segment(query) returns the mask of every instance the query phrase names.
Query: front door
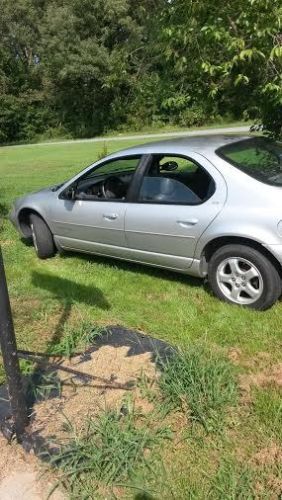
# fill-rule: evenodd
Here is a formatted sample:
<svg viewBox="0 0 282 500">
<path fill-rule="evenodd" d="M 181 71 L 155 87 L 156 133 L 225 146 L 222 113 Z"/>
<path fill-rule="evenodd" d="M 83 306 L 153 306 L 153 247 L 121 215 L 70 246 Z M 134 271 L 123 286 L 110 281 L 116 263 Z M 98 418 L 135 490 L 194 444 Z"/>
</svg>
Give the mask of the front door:
<svg viewBox="0 0 282 500">
<path fill-rule="evenodd" d="M 125 229 L 128 246 L 131 250 L 131 258 L 140 261 L 184 271 L 191 266 L 198 239 L 221 210 L 226 199 L 226 190 L 224 181 L 216 169 L 206 160 L 198 155 L 201 159 L 201 165 L 194 160 L 184 157 L 160 154 L 154 155 L 153 160 L 143 178 L 137 201 L 129 206 L 125 218 Z"/>
<path fill-rule="evenodd" d="M 126 244 L 124 228 L 125 213 L 128 205 L 127 200 L 127 193 L 135 171 L 141 158 L 135 156 L 109 160 L 83 175 L 79 178 L 59 196 L 54 207 L 51 207 L 51 217 L 53 230 L 56 240 L 62 248 L 118 256 Z M 74 199 L 70 198 L 69 193 L 74 190 Z"/>
</svg>

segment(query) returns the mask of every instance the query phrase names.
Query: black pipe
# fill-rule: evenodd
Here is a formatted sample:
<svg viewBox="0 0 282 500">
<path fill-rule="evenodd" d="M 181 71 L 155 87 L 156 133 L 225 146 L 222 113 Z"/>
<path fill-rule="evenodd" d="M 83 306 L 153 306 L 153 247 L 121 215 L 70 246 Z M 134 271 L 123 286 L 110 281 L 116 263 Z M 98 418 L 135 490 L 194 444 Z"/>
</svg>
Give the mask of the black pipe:
<svg viewBox="0 0 282 500">
<path fill-rule="evenodd" d="M 4 368 L 6 374 L 7 384 L 13 419 L 13 429 L 17 439 L 20 443 L 25 432 L 25 428 L 28 424 L 28 417 L 25 396 L 23 389 L 20 369 L 19 364 L 15 334 L 13 321 L 8 291 L 2 252 L 0 247 L 0 345 L 2 353 Z"/>
</svg>

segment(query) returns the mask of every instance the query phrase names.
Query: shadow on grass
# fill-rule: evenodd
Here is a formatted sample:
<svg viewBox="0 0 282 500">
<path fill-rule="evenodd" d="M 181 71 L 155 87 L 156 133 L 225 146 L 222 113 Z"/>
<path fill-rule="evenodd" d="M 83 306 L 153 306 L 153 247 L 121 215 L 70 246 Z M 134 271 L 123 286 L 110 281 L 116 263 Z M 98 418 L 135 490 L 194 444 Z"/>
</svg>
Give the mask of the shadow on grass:
<svg viewBox="0 0 282 500">
<path fill-rule="evenodd" d="M 205 283 L 203 279 L 191 276 L 190 275 L 163 268 L 160 268 L 144 264 L 137 263 L 109 257 L 104 257 L 96 255 L 77 253 L 79 252 L 66 252 L 61 255 L 61 258 L 66 259 L 76 257 L 82 260 L 99 264 L 111 268 L 118 268 L 127 272 L 136 273 L 142 275 L 147 275 L 155 277 L 157 279 L 165 279 L 169 281 L 176 281 L 192 287 L 203 287 Z"/>
<path fill-rule="evenodd" d="M 9 210 L 7 204 L 1 202 L 0 205 L 0 218 L 2 217 L 4 217 L 2 218 L 7 217 Z"/>
<path fill-rule="evenodd" d="M 74 303 L 83 303 L 90 306 L 95 306 L 105 310 L 110 310 L 110 305 L 100 290 L 96 287 L 79 284 L 68 279 L 36 271 L 32 273 L 32 284 L 37 287 L 45 290 L 51 293 L 55 299 L 59 300 L 62 305 L 62 311 L 61 316 L 55 329 L 52 338 L 48 344 L 47 349 L 57 344 L 60 340 L 64 331 L 64 327 L 68 320 L 71 314 L 72 307 Z"/>
<path fill-rule="evenodd" d="M 53 296 L 64 304 L 71 306 L 74 302 L 83 303 L 90 306 L 96 306 L 104 310 L 110 310 L 110 305 L 100 290 L 94 286 L 89 286 L 77 283 L 68 279 L 36 271 L 32 273 L 32 284 L 36 287 L 46 290 L 54 295 Z"/>
</svg>

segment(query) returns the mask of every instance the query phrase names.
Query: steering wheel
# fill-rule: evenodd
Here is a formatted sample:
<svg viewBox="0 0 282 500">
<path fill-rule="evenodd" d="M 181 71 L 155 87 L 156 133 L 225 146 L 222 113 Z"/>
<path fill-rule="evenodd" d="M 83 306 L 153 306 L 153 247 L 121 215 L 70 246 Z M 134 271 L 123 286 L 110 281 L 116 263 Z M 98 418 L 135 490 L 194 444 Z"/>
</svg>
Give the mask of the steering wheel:
<svg viewBox="0 0 282 500">
<path fill-rule="evenodd" d="M 102 194 L 105 199 L 109 199 L 114 198 L 120 199 L 125 196 L 125 189 L 126 185 L 119 177 L 115 176 L 108 176 L 104 181 L 101 186 L 101 188 Z"/>
</svg>

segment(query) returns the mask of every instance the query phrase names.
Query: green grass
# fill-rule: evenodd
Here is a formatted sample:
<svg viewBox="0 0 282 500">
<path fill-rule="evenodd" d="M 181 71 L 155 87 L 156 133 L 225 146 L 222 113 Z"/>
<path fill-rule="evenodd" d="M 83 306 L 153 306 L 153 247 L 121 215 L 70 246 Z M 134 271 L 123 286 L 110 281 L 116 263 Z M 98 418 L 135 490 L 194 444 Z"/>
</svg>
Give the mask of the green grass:
<svg viewBox="0 0 282 500">
<path fill-rule="evenodd" d="M 64 145 L 25 146 L 0 148 L 0 217 L 4 218 L 0 234 L 19 348 L 70 355 L 91 340 L 92 325 L 99 329 L 108 324 L 121 324 L 127 327 L 141 329 L 151 335 L 165 340 L 186 352 L 196 343 L 207 345 L 216 353 L 235 348 L 242 351 L 239 370 L 262 370 L 265 356 L 257 356 L 262 350 L 273 363 L 281 361 L 282 328 L 281 323 L 282 301 L 266 312 L 258 312 L 222 303 L 212 295 L 202 281 L 167 271 L 106 259 L 72 253 L 41 261 L 36 258 L 33 248 L 23 243 L 9 221 L 5 218 L 13 199 L 28 192 L 68 179 L 103 153 L 104 145 L 96 143 L 77 143 Z M 194 360 L 188 371 L 181 363 L 174 369 L 181 379 L 175 383 L 174 399 L 183 390 L 192 401 L 194 417 L 210 426 L 210 408 L 220 417 L 232 408 L 228 421 L 222 432 L 206 433 L 203 429 L 186 434 L 189 423 L 170 424 L 175 428 L 176 438 L 171 446 L 167 444 L 161 449 L 168 479 L 156 488 L 162 491 L 159 497 L 168 499 L 207 498 L 212 487 L 214 491 L 228 482 L 229 469 L 223 463 L 238 463 L 237 476 L 241 490 L 240 495 L 227 494 L 213 493 L 215 498 L 249 498 L 249 480 L 254 484 L 263 480 L 262 490 L 268 492 L 271 469 L 265 468 L 262 477 L 260 468 L 254 465 L 252 455 L 269 444 L 269 439 L 280 440 L 279 402 L 274 393 L 265 388 L 261 395 L 256 395 L 250 408 L 238 404 L 233 410 L 233 396 L 228 398 L 233 376 L 224 363 L 217 365 L 217 353 L 215 366 L 206 358 Z M 137 144 L 137 140 L 106 143 L 109 152 Z M 195 395 L 203 395 L 208 387 L 209 403 Z M 242 461 L 252 472 L 253 478 L 241 468 Z M 223 372 L 228 379 L 224 384 Z M 137 491 L 129 498 L 137 497 Z"/>
<path fill-rule="evenodd" d="M 220 464 L 217 472 L 212 479 L 211 486 L 208 496 L 208 498 L 216 500 L 216 499 L 233 500 L 251 500 L 255 498 L 255 494 L 252 482 L 252 472 L 246 465 L 242 465 L 230 460 L 223 460 Z"/>
<path fill-rule="evenodd" d="M 273 387 L 266 389 L 260 389 L 255 391 L 254 408 L 254 412 L 259 422 L 267 436 L 271 438 L 275 439 L 282 444 L 282 390 L 278 388 Z"/>
<path fill-rule="evenodd" d="M 218 430 L 223 427 L 228 406 L 235 406 L 237 397 L 237 390 L 234 372 L 234 367 L 222 355 L 216 354 L 205 346 L 193 346 L 186 351 L 175 355 L 170 359 L 162 364 L 162 371 L 160 379 L 160 387 L 169 406 L 185 411 L 192 422 L 198 422 L 202 424 L 206 431 Z"/>
</svg>

